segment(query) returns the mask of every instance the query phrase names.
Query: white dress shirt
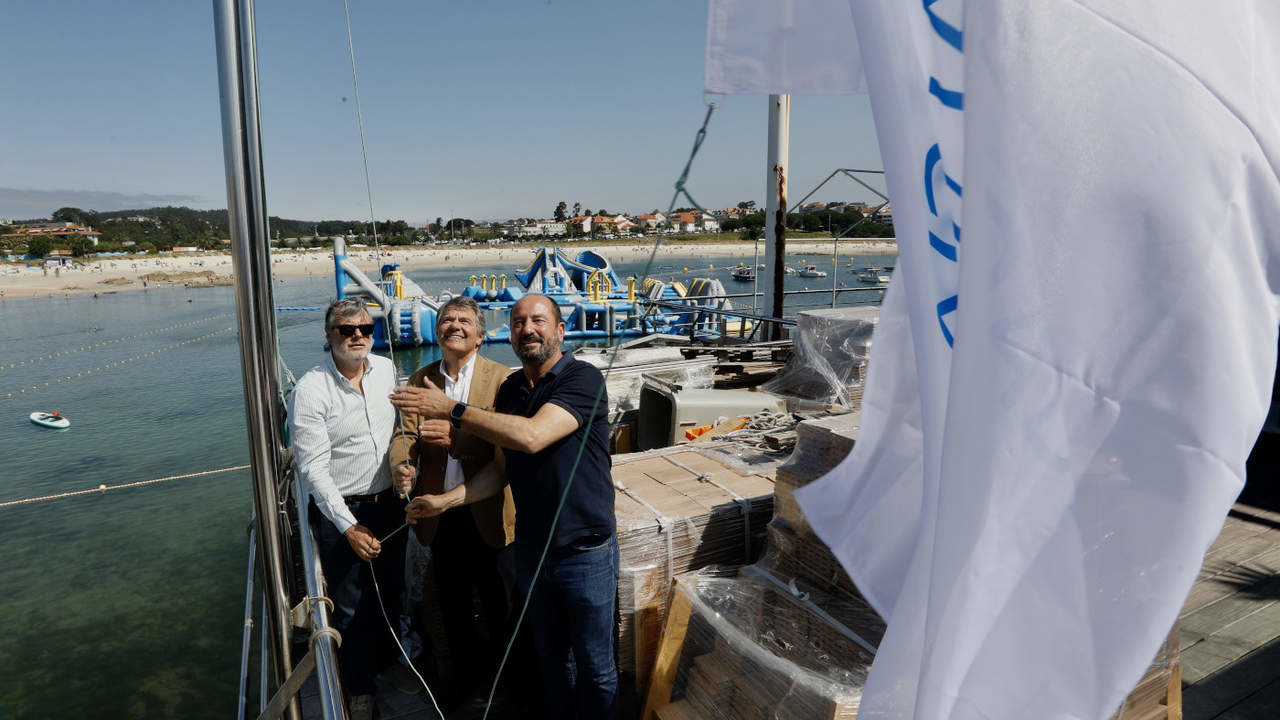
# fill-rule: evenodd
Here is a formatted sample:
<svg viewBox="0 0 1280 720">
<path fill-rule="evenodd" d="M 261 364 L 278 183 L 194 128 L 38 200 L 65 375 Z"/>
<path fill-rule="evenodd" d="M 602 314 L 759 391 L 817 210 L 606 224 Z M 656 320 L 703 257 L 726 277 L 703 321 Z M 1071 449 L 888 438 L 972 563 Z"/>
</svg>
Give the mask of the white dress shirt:
<svg viewBox="0 0 1280 720">
<path fill-rule="evenodd" d="M 459 369 L 457 380 L 451 379 L 445 369 L 444 360 L 441 361 L 440 371 L 444 378 L 444 386 L 443 390 L 448 397 L 456 402 L 468 403 L 471 382 L 477 353 L 472 355 L 470 359 Z M 463 484 L 465 479 L 461 463 L 450 454 L 447 461 L 444 479 L 444 493 Z"/>
<path fill-rule="evenodd" d="M 397 380 L 392 361 L 370 354 L 366 359 L 361 393 L 338 370 L 330 353 L 323 362 L 309 370 L 299 379 L 288 400 L 288 423 L 299 477 L 323 514 L 343 533 L 357 522 L 344 501 L 344 496 L 373 494 L 391 486 L 391 476 L 387 453 L 397 423 L 397 412 L 389 398 Z"/>
</svg>

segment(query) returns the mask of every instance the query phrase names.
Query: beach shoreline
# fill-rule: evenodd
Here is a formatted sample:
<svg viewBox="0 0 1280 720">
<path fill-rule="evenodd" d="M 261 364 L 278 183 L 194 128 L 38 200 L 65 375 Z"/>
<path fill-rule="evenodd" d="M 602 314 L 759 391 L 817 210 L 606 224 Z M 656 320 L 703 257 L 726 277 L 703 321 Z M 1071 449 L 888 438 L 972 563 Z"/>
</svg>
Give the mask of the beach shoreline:
<svg viewBox="0 0 1280 720">
<path fill-rule="evenodd" d="M 192 255 L 164 254 L 139 258 L 89 258 L 77 268 L 33 268 L 10 262 L 0 263 L 0 298 L 10 299 L 123 292 L 174 287 L 214 287 L 232 284 L 232 265 L 230 253 L 204 253 Z M 374 248 L 349 248 L 349 256 L 372 276 L 383 263 L 399 263 L 405 272 L 459 265 L 463 268 L 490 267 L 509 263 L 511 272 L 528 264 L 537 246 L 384 247 L 380 263 Z M 330 249 L 282 250 L 272 252 L 272 271 L 278 277 L 332 274 L 333 263 Z M 656 260 L 668 265 L 673 260 L 702 260 L 707 258 L 752 256 L 757 246 L 750 242 L 700 243 L 680 242 L 660 247 Z M 788 261 L 796 265 L 831 257 L 831 240 L 794 239 L 787 242 Z M 839 255 L 897 255 L 897 243 L 880 239 L 845 239 L 840 242 Z M 645 260 L 652 250 L 652 245 L 636 243 L 593 246 L 615 263 Z M 591 246 L 576 243 L 564 246 L 571 255 Z M 460 270 L 457 291 L 462 289 L 469 270 Z M 764 248 L 762 242 L 758 248 L 763 262 Z"/>
</svg>

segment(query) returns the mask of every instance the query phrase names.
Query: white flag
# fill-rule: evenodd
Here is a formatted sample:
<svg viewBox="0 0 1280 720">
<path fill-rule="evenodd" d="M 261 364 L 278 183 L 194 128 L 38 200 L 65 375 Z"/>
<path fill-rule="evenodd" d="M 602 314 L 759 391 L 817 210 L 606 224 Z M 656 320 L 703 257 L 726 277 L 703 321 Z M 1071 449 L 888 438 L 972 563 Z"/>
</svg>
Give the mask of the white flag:
<svg viewBox="0 0 1280 720">
<path fill-rule="evenodd" d="M 874 718 L 1106 718 L 1133 688 L 1169 629 L 1243 480 L 1245 458 L 1266 416 L 1280 316 L 1280 5 L 1204 8 L 1193 2 L 850 0 L 894 208 L 900 259 L 877 329 L 858 445 L 842 466 L 798 494 L 807 517 L 889 623 L 859 713 Z"/>
<path fill-rule="evenodd" d="M 866 91 L 848 0 L 712 0 L 709 4 L 705 79 L 707 91 L 730 94 L 794 93 L 799 94 L 850 94 Z"/>
</svg>

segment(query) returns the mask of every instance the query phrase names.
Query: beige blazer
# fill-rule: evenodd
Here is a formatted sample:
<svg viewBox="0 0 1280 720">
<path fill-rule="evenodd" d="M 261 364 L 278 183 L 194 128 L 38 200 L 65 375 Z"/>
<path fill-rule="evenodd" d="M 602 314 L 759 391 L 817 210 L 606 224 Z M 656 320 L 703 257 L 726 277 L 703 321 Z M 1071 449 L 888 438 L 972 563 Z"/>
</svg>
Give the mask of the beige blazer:
<svg viewBox="0 0 1280 720">
<path fill-rule="evenodd" d="M 393 467 L 403 462 L 407 454 L 410 464 L 419 468 L 413 495 L 443 493 L 446 462 L 449 449 L 420 442 L 417 437 L 420 414 L 405 412 L 391 443 L 390 458 Z M 515 509 L 510 489 L 506 487 L 501 494 L 469 505 L 480 537 L 493 548 L 503 548 L 514 540 Z M 468 405 L 493 411 L 497 390 L 512 371 L 507 367 L 477 354 L 468 397 Z M 458 430 L 451 455 L 462 463 L 464 477 L 470 479 L 494 458 L 494 445 L 465 430 Z M 443 388 L 445 380 L 441 370 L 442 361 L 438 360 L 416 371 L 408 381 L 409 386 L 424 387 L 423 378 L 428 378 L 436 387 Z M 425 545 L 430 544 L 438 527 L 438 517 L 419 520 L 414 529 L 420 542 Z"/>
</svg>

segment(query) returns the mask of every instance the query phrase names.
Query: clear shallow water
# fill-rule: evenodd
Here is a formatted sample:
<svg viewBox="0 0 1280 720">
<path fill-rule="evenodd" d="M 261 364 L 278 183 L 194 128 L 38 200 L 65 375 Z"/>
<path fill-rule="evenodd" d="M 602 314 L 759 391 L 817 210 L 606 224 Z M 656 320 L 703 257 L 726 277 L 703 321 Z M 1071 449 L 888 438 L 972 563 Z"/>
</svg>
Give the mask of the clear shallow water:
<svg viewBox="0 0 1280 720">
<path fill-rule="evenodd" d="M 87 718 L 170 718 L 227 717 L 235 712 L 251 492 L 249 471 L 239 471 L 0 510 L 0 718 L 82 717 Z M 231 331 L 113 367 L 108 365 L 233 326 L 234 300 L 231 288 L 181 289 L 0 301 L 0 486 L 0 502 L 246 464 L 247 443 L 236 337 Z M 319 312 L 289 312 L 276 315 L 281 354 L 297 376 L 320 360 L 323 341 Z M 276 304 L 282 306 L 319 306 L 333 297 L 332 277 L 320 274 L 276 283 Z M 749 292 L 750 285 L 728 279 L 739 258 L 713 258 L 692 267 L 689 260 L 659 260 L 655 276 L 689 278 L 704 274 L 711 263 L 730 292 Z M 509 273 L 528 258 L 518 253 L 509 265 L 409 272 L 426 290 L 460 289 L 467 273 Z M 69 431 L 42 430 L 28 421 L 30 411 L 57 409 L 73 421 Z M 436 347 L 396 351 L 396 364 L 405 375 L 439 356 Z M 831 288 L 832 278 L 806 279 L 788 276 L 787 289 Z M 484 354 L 506 365 L 516 364 L 508 345 L 485 346 Z M 150 334 L 49 359 L 32 359 L 143 333 Z M 853 266 L 893 264 L 895 257 L 854 258 Z M 879 292 L 842 296 L 841 305 L 879 298 Z M 828 307 L 831 296 L 813 295 L 795 304 Z M 843 258 L 837 280 L 857 286 Z M 644 262 L 617 264 L 621 275 L 639 272 Z"/>
</svg>

